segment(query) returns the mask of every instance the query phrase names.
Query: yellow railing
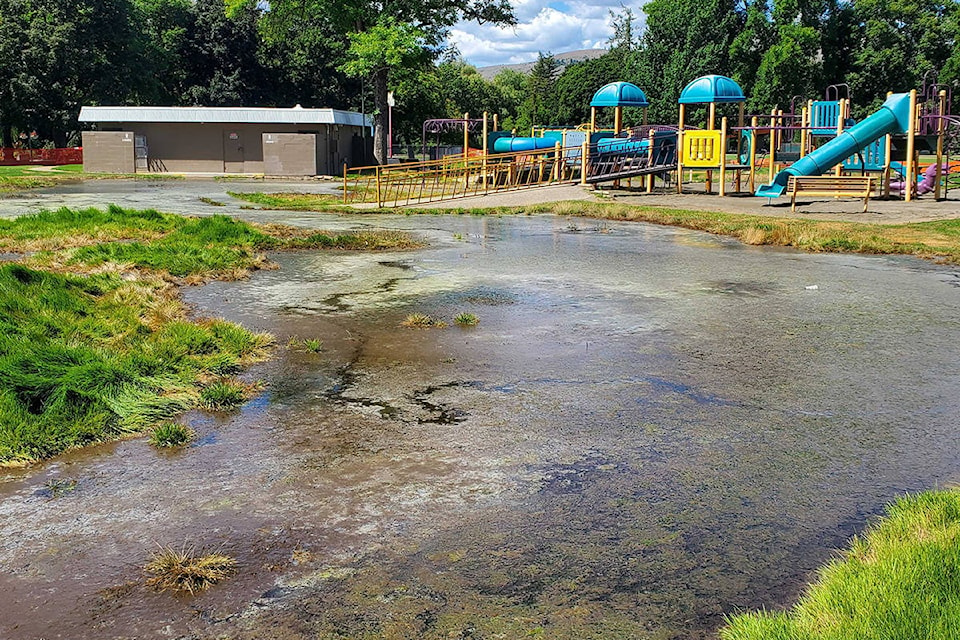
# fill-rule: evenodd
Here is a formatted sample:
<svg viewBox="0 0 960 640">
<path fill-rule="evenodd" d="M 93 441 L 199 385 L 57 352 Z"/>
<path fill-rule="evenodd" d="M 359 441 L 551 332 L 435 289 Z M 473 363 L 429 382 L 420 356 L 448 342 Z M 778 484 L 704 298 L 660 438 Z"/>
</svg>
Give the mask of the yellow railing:
<svg viewBox="0 0 960 640">
<path fill-rule="evenodd" d="M 343 204 L 371 203 L 381 207 L 394 207 L 480 195 L 493 192 L 571 181 L 579 178 L 581 168 L 580 147 L 563 149 L 558 144 L 554 149 L 473 156 L 449 156 L 438 160 L 392 165 L 356 168 L 343 176 Z"/>
</svg>

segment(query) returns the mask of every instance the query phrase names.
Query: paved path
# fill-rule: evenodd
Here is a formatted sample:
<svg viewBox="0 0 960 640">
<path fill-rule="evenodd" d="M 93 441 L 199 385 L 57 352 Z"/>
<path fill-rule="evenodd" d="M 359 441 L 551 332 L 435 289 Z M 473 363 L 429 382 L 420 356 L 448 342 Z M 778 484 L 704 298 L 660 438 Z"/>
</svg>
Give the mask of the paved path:
<svg viewBox="0 0 960 640">
<path fill-rule="evenodd" d="M 417 205 L 418 209 L 517 207 L 561 201 L 604 201 L 657 207 L 826 220 L 850 221 L 886 224 L 960 218 L 960 191 L 950 192 L 951 200 L 936 202 L 929 195 L 912 202 L 871 200 L 867 214 L 860 213 L 861 202 L 857 199 L 803 198 L 793 214 L 787 197 L 770 201 L 744 194 L 724 197 L 693 193 L 679 195 L 672 191 L 647 194 L 637 190 L 593 189 L 568 184 L 518 190 Z M 255 213 L 255 205 L 231 197 L 227 192 L 286 192 L 337 193 L 338 182 L 284 181 L 223 181 L 189 179 L 164 181 L 92 180 L 46 189 L 33 190 L 0 198 L 0 218 L 7 218 L 64 206 L 77 208 L 115 204 L 130 208 L 148 208 L 192 215 L 220 213 L 253 219 L 281 220 L 294 216 L 317 216 L 323 214 L 272 212 Z M 690 185 L 691 191 L 701 185 Z"/>
</svg>

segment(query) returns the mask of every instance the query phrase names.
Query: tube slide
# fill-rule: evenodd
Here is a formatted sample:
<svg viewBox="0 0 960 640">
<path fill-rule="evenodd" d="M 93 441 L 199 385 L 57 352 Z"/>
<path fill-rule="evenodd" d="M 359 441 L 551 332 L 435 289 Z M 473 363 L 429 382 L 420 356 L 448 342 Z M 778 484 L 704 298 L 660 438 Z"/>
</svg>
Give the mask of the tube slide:
<svg viewBox="0 0 960 640">
<path fill-rule="evenodd" d="M 892 134 L 905 134 L 911 125 L 910 118 L 910 94 L 893 94 L 884 103 L 879 110 L 861 122 L 855 125 L 777 174 L 771 184 L 762 186 L 757 189 L 756 196 L 772 198 L 782 196 L 785 192 L 790 176 L 813 176 L 822 174 L 885 135 Z"/>
<path fill-rule="evenodd" d="M 559 140 L 553 138 L 537 137 L 503 137 L 494 141 L 493 153 L 502 153 L 553 149 Z"/>
</svg>

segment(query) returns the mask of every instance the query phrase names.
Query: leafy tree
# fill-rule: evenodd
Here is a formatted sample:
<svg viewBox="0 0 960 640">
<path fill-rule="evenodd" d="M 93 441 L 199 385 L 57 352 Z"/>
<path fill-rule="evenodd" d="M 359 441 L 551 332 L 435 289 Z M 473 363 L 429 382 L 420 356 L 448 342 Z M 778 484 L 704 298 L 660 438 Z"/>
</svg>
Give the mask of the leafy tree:
<svg viewBox="0 0 960 640">
<path fill-rule="evenodd" d="M 43 137 L 63 147 L 78 129 L 77 121 L 80 105 L 103 103 L 124 103 L 133 88 L 141 86 L 140 61 L 134 8 L 129 0 L 0 0 L 0 51 L 2 55 L 4 107 L 3 124 L 21 131 L 35 130 Z"/>
<path fill-rule="evenodd" d="M 606 84 L 626 78 L 623 61 L 625 57 L 631 57 L 628 53 L 616 48 L 609 53 L 597 58 L 585 60 L 568 65 L 556 82 L 555 99 L 555 113 L 553 120 L 558 123 L 573 125 L 589 122 L 591 110 L 589 104 L 595 92 Z M 612 112 L 600 112 L 601 122 L 609 118 L 612 124 Z"/>
<path fill-rule="evenodd" d="M 248 103 L 259 103 L 263 92 L 264 74 L 258 59 L 258 21 L 261 12 L 251 1 L 237 6 L 229 14 L 222 0 L 195 0 L 196 23 L 189 54 L 188 69 L 188 84 L 180 98 L 183 103 L 210 106 L 236 106 Z"/>
<path fill-rule="evenodd" d="M 556 80 L 560 72 L 560 64 L 551 53 L 544 54 L 541 52 L 529 75 L 527 82 L 527 95 L 521 111 L 521 120 L 518 124 L 527 128 L 531 126 L 551 124 L 551 119 L 554 114 L 552 106 L 554 97 Z"/>
<path fill-rule="evenodd" d="M 708 74 L 729 74 L 731 66 L 729 54 L 732 42 L 743 27 L 744 16 L 736 10 L 735 0 L 651 0 L 644 8 L 647 26 L 637 60 L 637 83 L 651 96 L 651 118 L 663 122 L 674 121 L 677 113 L 676 102 L 683 87 L 694 78 Z"/>
<path fill-rule="evenodd" d="M 369 70 L 374 88 L 374 154 L 378 162 L 386 161 L 386 129 L 387 93 L 391 86 L 391 74 L 396 71 L 395 61 L 407 59 L 411 51 L 407 48 L 392 52 L 379 47 L 363 34 L 380 33 L 390 42 L 402 47 L 409 45 L 411 35 L 415 33 L 422 49 L 435 51 L 441 44 L 449 28 L 460 19 L 501 24 L 514 24 L 515 20 L 508 0 L 350 0 L 346 2 L 330 0 L 273 0 L 270 13 L 278 19 L 295 17 L 303 29 L 325 24 L 349 40 L 351 51 L 348 69 L 353 73 Z M 226 0 L 231 3 L 243 0 Z"/>
</svg>

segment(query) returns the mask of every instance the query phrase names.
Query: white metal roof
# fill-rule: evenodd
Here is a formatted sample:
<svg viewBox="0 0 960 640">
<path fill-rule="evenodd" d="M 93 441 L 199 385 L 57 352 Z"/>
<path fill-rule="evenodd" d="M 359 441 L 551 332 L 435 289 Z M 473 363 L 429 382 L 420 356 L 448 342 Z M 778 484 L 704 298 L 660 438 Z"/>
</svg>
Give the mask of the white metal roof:
<svg viewBox="0 0 960 640">
<path fill-rule="evenodd" d="M 79 117 L 79 122 L 151 122 L 174 123 L 244 123 L 267 124 L 330 124 L 354 126 L 371 126 L 370 117 L 356 112 L 325 108 L 319 109 L 291 108 L 235 107 L 167 107 L 145 106 L 82 106 Z"/>
</svg>

